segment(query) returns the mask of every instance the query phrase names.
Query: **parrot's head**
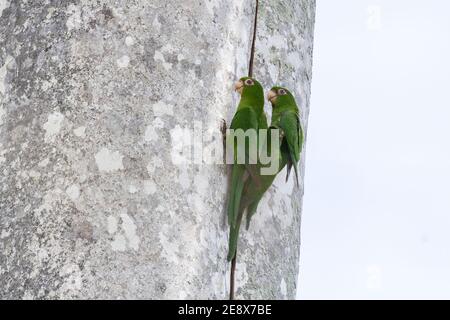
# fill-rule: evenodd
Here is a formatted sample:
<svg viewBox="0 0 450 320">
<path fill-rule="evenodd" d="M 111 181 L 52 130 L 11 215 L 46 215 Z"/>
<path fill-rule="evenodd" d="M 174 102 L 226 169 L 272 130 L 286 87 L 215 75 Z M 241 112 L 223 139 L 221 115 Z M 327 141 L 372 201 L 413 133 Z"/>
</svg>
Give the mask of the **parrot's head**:
<svg viewBox="0 0 450 320">
<path fill-rule="evenodd" d="M 239 80 L 235 85 L 235 91 L 236 91 L 243 97 L 248 96 L 252 96 L 257 97 L 262 96 L 264 100 L 264 93 L 262 85 L 256 80 L 254 78 L 248 77 L 243 77 L 239 79 Z"/>
<path fill-rule="evenodd" d="M 296 105 L 295 99 L 291 92 L 287 89 L 283 87 L 272 87 L 270 91 L 268 93 L 267 98 L 272 105 L 273 108 L 276 108 L 277 106 L 290 105 Z"/>
</svg>

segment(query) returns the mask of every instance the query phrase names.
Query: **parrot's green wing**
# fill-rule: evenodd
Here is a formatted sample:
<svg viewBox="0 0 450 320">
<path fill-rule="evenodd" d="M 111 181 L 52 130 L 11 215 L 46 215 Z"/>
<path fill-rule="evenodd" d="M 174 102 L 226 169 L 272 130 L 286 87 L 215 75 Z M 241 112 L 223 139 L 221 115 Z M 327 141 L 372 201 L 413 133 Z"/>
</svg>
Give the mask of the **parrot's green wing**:
<svg viewBox="0 0 450 320">
<path fill-rule="evenodd" d="M 246 168 L 245 164 L 240 164 L 234 163 L 232 167 L 231 184 L 228 205 L 228 219 L 230 226 L 235 226 L 239 209 L 240 199 L 246 178 L 245 171 L 246 173 Z M 245 131 L 249 129 L 258 129 L 258 125 L 257 116 L 253 109 L 249 107 L 250 108 L 243 108 L 237 111 L 232 121 L 230 128 L 234 130 L 241 129 Z M 235 162 L 237 161 L 237 150 L 236 141 L 233 141 L 234 157 Z M 249 146 L 246 144 L 246 155 Z"/>
<path fill-rule="evenodd" d="M 250 129 L 255 130 L 257 135 L 260 124 L 259 126 L 258 116 L 255 111 L 253 107 L 244 107 L 237 111 L 234 116 L 229 129 L 236 130 L 241 129 L 245 132 Z M 248 166 L 249 160 L 250 140 L 246 139 L 244 152 L 246 157 L 245 162 L 246 166 Z M 234 153 L 234 163 L 237 163 L 238 150 L 237 147 L 237 138 L 233 141 L 229 141 L 233 143 Z"/>
<path fill-rule="evenodd" d="M 300 159 L 300 155 L 302 147 L 303 139 L 303 134 L 299 119 L 298 113 L 292 110 L 289 110 L 282 113 L 280 117 L 279 125 L 278 125 L 281 130 L 287 145 L 288 153 L 289 158 L 287 164 L 287 175 L 286 179 L 288 179 L 291 167 L 294 167 L 295 176 L 297 185 L 299 185 L 298 176 L 297 165 Z"/>
<path fill-rule="evenodd" d="M 270 127 L 267 131 L 266 143 L 267 153 L 268 154 L 278 157 L 279 161 L 279 166 L 276 173 L 272 175 L 260 175 L 258 183 L 253 180 L 248 180 L 244 189 L 242 198 L 241 202 L 243 206 L 247 208 L 246 217 L 246 229 L 248 230 L 252 216 L 256 213 L 259 203 L 265 193 L 270 187 L 279 171 L 283 169 L 286 164 L 286 158 L 279 150 L 272 148 L 271 143 L 271 135 L 272 129 L 276 129 L 274 127 Z M 258 164 L 258 173 L 264 166 L 270 166 L 270 163 L 266 165 Z"/>
<path fill-rule="evenodd" d="M 239 211 L 236 217 L 235 225 L 230 225 L 229 247 L 228 255 L 227 257 L 228 261 L 231 261 L 235 256 L 237 247 L 237 243 L 239 234 L 240 227 L 244 212 L 244 208 L 240 207 L 239 206 Z"/>
</svg>

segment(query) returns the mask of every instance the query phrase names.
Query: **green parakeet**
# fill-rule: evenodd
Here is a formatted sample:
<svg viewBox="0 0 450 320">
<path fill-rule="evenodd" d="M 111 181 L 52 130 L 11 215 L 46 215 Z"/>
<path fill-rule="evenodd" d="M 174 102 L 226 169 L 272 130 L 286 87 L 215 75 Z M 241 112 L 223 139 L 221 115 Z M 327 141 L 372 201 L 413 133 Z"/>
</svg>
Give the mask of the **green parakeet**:
<svg viewBox="0 0 450 320">
<path fill-rule="evenodd" d="M 278 151 L 278 157 L 279 161 L 278 170 L 272 174 L 268 175 L 261 175 L 259 179 L 260 184 L 256 184 L 253 180 L 249 180 L 244 187 L 241 203 L 241 210 L 247 209 L 246 216 L 247 223 L 245 228 L 249 228 L 250 221 L 257 209 L 258 205 L 264 194 L 271 186 L 277 174 L 288 164 L 287 180 L 291 169 L 294 165 L 298 186 L 298 181 L 297 164 L 299 160 L 302 146 L 302 131 L 299 119 L 299 111 L 294 98 L 287 89 L 279 87 L 273 87 L 268 95 L 268 100 L 272 103 L 273 111 L 271 123 L 268 133 L 267 139 L 268 143 L 268 153 L 276 155 Z M 270 134 L 272 129 L 279 129 L 280 140 L 279 149 L 281 150 L 276 150 L 270 146 Z"/>
<path fill-rule="evenodd" d="M 286 180 L 287 182 L 292 166 L 294 169 L 297 186 L 299 185 L 298 178 L 298 169 L 297 169 L 303 142 L 303 133 L 299 117 L 300 115 L 299 110 L 294 97 L 288 89 L 280 87 L 273 87 L 268 94 L 268 99 L 272 105 L 272 112 L 271 127 L 279 129 L 282 138 L 281 145 L 281 153 L 287 164 L 287 173 Z"/>
<path fill-rule="evenodd" d="M 241 199 L 245 185 L 252 181 L 257 185 L 263 183 L 254 180 L 259 178 L 256 176 L 258 164 L 250 164 L 249 155 L 252 147 L 256 147 L 249 145 L 250 139 L 246 139 L 245 148 L 245 152 L 246 158 L 244 163 L 238 163 L 237 158 L 238 152 L 237 139 L 233 138 L 231 142 L 234 149 L 234 157 L 231 172 L 231 180 L 228 199 L 228 220 L 230 229 L 228 260 L 231 261 L 234 257 L 236 253 L 237 243 L 239 232 L 244 210 L 241 210 Z M 259 129 L 267 129 L 267 119 L 264 112 L 264 94 L 263 89 L 260 83 L 254 79 L 249 77 L 243 77 L 236 83 L 235 88 L 240 94 L 241 98 L 235 114 L 230 125 L 230 129 L 235 130 L 241 129 L 245 131 L 253 129 L 257 135 Z"/>
</svg>

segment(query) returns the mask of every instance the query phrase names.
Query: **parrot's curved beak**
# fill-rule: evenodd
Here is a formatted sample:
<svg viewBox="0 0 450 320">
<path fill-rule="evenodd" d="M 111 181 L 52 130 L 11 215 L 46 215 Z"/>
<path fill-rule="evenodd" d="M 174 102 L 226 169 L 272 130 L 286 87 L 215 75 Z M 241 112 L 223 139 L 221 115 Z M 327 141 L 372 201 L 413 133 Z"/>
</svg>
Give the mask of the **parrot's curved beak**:
<svg viewBox="0 0 450 320">
<path fill-rule="evenodd" d="M 271 103 L 275 103 L 277 97 L 277 93 L 275 91 L 271 90 L 268 93 L 267 98 Z"/>
<path fill-rule="evenodd" d="M 240 94 L 242 94 L 243 86 L 244 88 L 244 84 L 240 79 L 239 81 L 235 83 L 235 91 L 236 91 Z"/>
</svg>

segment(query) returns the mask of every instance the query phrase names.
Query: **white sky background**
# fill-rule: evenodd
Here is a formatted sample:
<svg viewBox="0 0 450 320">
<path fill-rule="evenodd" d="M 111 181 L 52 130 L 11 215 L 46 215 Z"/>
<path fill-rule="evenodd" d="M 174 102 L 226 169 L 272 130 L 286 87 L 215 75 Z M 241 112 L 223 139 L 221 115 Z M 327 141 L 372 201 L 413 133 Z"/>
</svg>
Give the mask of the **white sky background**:
<svg viewBox="0 0 450 320">
<path fill-rule="evenodd" d="M 299 293 L 299 299 L 450 298 L 450 2 L 441 0 L 423 1 L 399 0 L 372 1 L 360 0 L 317 0 L 312 98 L 308 132 Z"/>
</svg>

